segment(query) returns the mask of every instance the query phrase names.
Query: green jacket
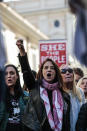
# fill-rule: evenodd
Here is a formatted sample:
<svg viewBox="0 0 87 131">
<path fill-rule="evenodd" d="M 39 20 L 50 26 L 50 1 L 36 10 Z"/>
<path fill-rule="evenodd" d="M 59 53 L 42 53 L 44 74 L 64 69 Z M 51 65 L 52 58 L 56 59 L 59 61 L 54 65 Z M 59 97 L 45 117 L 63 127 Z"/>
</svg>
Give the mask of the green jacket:
<svg viewBox="0 0 87 131">
<path fill-rule="evenodd" d="M 9 114 L 6 109 L 6 105 L 5 102 L 1 102 L 0 105 L 0 131 L 5 131 L 6 129 L 7 124 L 8 120 Z M 20 113 L 21 121 L 22 121 L 24 110 L 26 103 L 23 97 L 20 97 L 19 102 L 20 109 Z"/>
</svg>

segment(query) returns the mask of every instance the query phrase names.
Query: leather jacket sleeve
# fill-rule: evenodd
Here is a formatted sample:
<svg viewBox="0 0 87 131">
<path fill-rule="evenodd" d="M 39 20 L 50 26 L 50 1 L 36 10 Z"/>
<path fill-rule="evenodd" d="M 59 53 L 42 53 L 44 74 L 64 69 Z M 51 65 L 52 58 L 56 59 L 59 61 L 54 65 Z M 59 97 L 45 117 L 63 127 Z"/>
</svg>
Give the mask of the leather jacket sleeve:
<svg viewBox="0 0 87 131">
<path fill-rule="evenodd" d="M 23 75 L 24 82 L 29 90 L 30 90 L 34 87 L 35 81 L 34 75 L 33 75 L 30 67 L 29 64 L 27 56 L 27 54 L 24 56 L 20 56 L 20 53 L 18 56 L 21 67 L 21 68 Z"/>
<path fill-rule="evenodd" d="M 86 103 L 83 105 L 82 106 L 79 113 L 78 118 L 76 125 L 76 131 L 87 131 L 87 103 Z"/>
</svg>

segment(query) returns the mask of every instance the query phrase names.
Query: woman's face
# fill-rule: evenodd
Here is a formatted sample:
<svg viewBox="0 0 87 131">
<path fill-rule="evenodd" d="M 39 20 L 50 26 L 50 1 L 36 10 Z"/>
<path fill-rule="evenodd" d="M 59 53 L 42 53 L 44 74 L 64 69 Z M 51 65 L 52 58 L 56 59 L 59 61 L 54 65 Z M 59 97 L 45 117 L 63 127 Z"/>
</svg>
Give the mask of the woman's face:
<svg viewBox="0 0 87 131">
<path fill-rule="evenodd" d="M 48 61 L 44 64 L 42 72 L 44 78 L 47 82 L 52 83 L 55 78 L 56 74 L 56 72 L 54 68 L 54 66 L 51 61 Z"/>
<path fill-rule="evenodd" d="M 81 89 L 85 92 L 83 93 L 87 93 L 87 78 L 83 79 L 80 85 L 80 88 L 83 88 Z"/>
<path fill-rule="evenodd" d="M 9 87 L 13 87 L 15 85 L 18 78 L 15 68 L 11 66 L 10 66 L 6 68 L 5 75 L 5 81 L 7 86 Z"/>
<path fill-rule="evenodd" d="M 68 83 L 73 82 L 74 79 L 73 70 L 71 69 L 72 68 L 67 65 L 63 65 L 65 66 L 61 67 L 61 69 L 60 69 L 63 80 L 64 83 Z"/>
</svg>

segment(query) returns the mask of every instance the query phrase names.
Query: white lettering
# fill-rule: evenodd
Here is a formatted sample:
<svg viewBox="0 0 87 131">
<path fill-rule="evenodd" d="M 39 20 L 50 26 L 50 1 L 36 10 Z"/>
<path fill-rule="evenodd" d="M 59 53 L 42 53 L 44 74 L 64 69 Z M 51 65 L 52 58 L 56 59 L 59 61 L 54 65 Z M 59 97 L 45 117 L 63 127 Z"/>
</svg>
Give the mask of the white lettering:
<svg viewBox="0 0 87 131">
<path fill-rule="evenodd" d="M 65 50 L 64 45 L 65 44 L 59 44 L 58 46 L 58 50 Z"/>
<path fill-rule="evenodd" d="M 49 58 L 56 62 L 60 64 L 61 62 L 62 64 L 65 63 L 65 58 L 67 58 L 63 55 L 61 56 L 41 56 L 41 63 L 43 63 L 45 59 L 46 60 L 48 58 Z"/>
<path fill-rule="evenodd" d="M 65 63 L 65 56 L 64 55 L 60 56 L 62 57 L 58 56 L 58 63 Z"/>
<path fill-rule="evenodd" d="M 53 51 L 57 50 L 57 45 L 49 45 L 49 51 L 55 50 Z"/>
<path fill-rule="evenodd" d="M 47 51 L 48 49 L 48 45 L 42 45 L 41 47 L 41 51 Z"/>
</svg>

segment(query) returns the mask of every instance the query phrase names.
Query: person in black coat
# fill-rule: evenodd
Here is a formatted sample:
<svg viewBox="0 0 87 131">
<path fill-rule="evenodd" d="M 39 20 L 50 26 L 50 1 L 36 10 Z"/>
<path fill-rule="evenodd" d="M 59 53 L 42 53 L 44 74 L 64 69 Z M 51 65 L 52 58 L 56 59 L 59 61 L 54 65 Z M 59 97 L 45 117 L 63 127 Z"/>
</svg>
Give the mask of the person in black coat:
<svg viewBox="0 0 87 131">
<path fill-rule="evenodd" d="M 87 131 L 87 103 L 86 103 L 84 104 L 83 104 L 81 108 L 79 113 L 78 118 L 76 125 L 76 131 Z"/>
<path fill-rule="evenodd" d="M 27 55 L 24 48 L 23 43 L 21 43 L 21 40 L 17 40 L 16 44 L 20 50 L 19 59 L 21 66 L 23 74 L 24 82 L 29 89 L 30 93 L 29 101 L 28 102 L 24 115 L 23 121 L 25 128 L 26 126 L 26 131 L 46 131 L 44 130 L 51 131 L 70 131 L 70 99 L 69 95 L 65 92 L 64 92 L 62 88 L 63 86 L 63 81 L 61 76 L 60 71 L 58 67 L 54 61 L 50 59 L 49 58 L 44 61 L 40 68 L 37 76 L 37 80 L 35 80 L 30 67 L 28 61 Z"/>
<path fill-rule="evenodd" d="M 6 89 L 4 77 L 4 69 L 0 69 L 0 104 L 4 99 L 5 101 L 5 91 Z"/>
</svg>

